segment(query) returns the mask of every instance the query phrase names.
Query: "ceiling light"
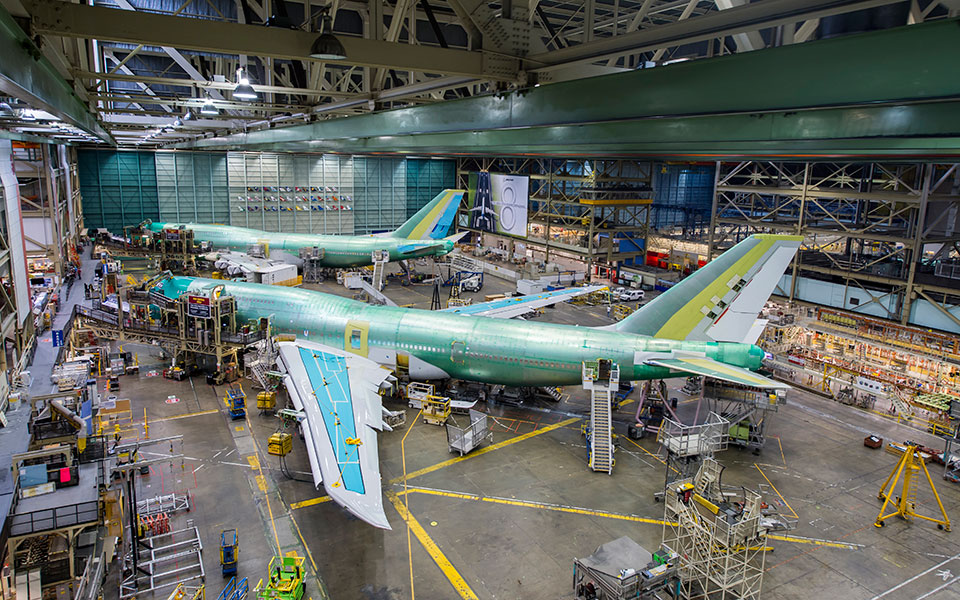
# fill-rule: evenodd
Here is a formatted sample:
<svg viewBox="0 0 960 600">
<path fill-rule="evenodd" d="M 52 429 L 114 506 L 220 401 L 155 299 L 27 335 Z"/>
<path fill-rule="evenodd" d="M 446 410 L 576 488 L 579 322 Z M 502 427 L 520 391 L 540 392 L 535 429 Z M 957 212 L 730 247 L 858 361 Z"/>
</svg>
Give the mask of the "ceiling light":
<svg viewBox="0 0 960 600">
<path fill-rule="evenodd" d="M 257 93 L 250 84 L 249 80 L 245 75 L 244 69 L 241 66 L 237 71 L 237 84 L 232 95 L 236 98 L 244 100 L 253 100 L 258 98 Z"/>
<path fill-rule="evenodd" d="M 313 43 L 310 52 L 310 57 L 323 60 L 341 60 L 346 58 L 345 49 L 340 41 L 332 32 L 332 20 L 328 14 L 323 17 L 321 28 L 321 33 Z"/>
<path fill-rule="evenodd" d="M 214 116 L 219 115 L 220 111 L 214 104 L 211 98 L 207 97 L 205 101 L 200 110 L 200 114 L 205 115 L 209 115 Z"/>
</svg>

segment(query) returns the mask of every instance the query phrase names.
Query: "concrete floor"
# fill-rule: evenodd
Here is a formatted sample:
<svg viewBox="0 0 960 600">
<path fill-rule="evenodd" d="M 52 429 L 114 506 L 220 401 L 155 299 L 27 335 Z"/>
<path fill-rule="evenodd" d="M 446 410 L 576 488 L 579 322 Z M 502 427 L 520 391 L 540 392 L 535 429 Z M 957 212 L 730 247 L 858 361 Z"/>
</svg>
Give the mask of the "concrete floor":
<svg viewBox="0 0 960 600">
<path fill-rule="evenodd" d="M 570 599 L 572 557 L 590 555 L 598 545 L 626 534 L 651 550 L 661 541 L 663 509 L 652 497 L 663 485 L 664 471 L 654 440 L 628 441 L 624 433 L 635 403 L 622 408 L 614 423 L 622 441 L 613 475 L 590 473 L 579 421 L 589 413 L 583 393 L 568 387 L 569 398 L 556 405 L 527 408 L 487 407 L 494 420 L 494 449 L 458 460 L 448 452 L 443 428 L 413 422 L 405 444 L 409 491 L 404 495 L 400 442 L 406 428 L 379 436 L 386 510 L 394 531 L 381 531 L 358 521 L 334 504 L 323 500 L 310 483 L 290 480 L 280 472 L 277 458 L 266 455 L 266 439 L 279 422 L 273 417 L 249 414 L 246 420 L 230 421 L 220 399 L 224 388 L 207 386 L 201 378 L 179 383 L 148 376 L 153 369 L 145 363 L 140 375 L 123 377 L 120 397 L 130 397 L 137 416 L 147 407 L 150 438 L 183 433 L 187 464 L 160 468 L 142 480 L 141 496 L 189 488 L 195 508 L 176 520 L 193 519 L 201 529 L 209 595 L 221 589 L 216 545 L 221 528 L 236 527 L 240 534 L 240 574 L 256 584 L 276 550 L 306 555 L 312 573 L 308 598 L 329 598 L 390 600 L 411 597 L 410 539 L 415 596 L 431 600 L 473 596 L 455 591 L 454 582 L 467 587 L 477 598 Z M 878 510 L 877 491 L 897 460 L 889 453 L 865 448 L 861 441 L 870 432 L 891 440 L 915 440 L 936 447 L 943 445 L 926 433 L 795 390 L 767 428 L 770 441 L 760 456 L 733 448 L 717 457 L 725 466 L 724 483 L 760 488 L 767 501 L 796 512 L 800 521 L 791 541 L 774 541 L 766 559 L 765 598 L 960 598 L 960 539 L 929 524 L 891 520 L 883 530 L 872 526 Z M 603 309 L 560 306 L 541 318 L 560 322 L 596 325 L 610 323 Z M 389 285 L 385 292 L 399 304 L 430 305 L 431 287 Z M 960 490 L 939 478 L 939 467 L 930 466 L 949 515 L 959 516 Z M 296 478 L 308 479 L 306 453 L 299 441 L 286 462 Z M 508 284 L 489 277 L 483 293 L 502 291 Z M 921 511 L 930 511 L 930 492 L 920 492 Z M 409 501 L 411 537 L 400 514 Z M 327 282 L 323 290 L 350 296 L 346 289 Z M 692 410 L 692 401 L 683 401 L 680 410 Z M 179 402 L 166 403 L 167 395 L 175 395 Z"/>
</svg>

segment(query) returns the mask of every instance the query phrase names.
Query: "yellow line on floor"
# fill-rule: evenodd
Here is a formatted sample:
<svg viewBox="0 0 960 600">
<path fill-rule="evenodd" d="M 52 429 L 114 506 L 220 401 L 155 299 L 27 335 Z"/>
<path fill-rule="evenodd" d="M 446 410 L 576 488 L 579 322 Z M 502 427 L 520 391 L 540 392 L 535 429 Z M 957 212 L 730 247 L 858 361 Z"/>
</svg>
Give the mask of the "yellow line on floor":
<svg viewBox="0 0 960 600">
<path fill-rule="evenodd" d="M 148 424 L 175 420 L 218 413 L 219 409 L 212 409 L 167 417 L 149 419 Z"/>
<path fill-rule="evenodd" d="M 844 549 L 857 550 L 863 546 L 857 544 L 838 542 L 809 538 L 768 534 L 766 539 L 770 539 L 795 543 L 808 544 L 819 546 Z"/>
<path fill-rule="evenodd" d="M 483 496 L 466 493 L 452 492 L 427 488 L 410 488 L 407 493 L 416 493 L 460 499 L 486 502 L 490 503 L 552 511 L 593 516 L 650 524 L 663 525 L 665 521 L 624 514 L 595 510 L 578 507 L 533 501 L 525 501 Z M 397 496 L 404 495 L 403 491 L 397 492 Z"/>
<path fill-rule="evenodd" d="M 314 498 L 290 504 L 290 508 L 293 510 L 299 509 L 311 506 L 330 501 L 332 499 L 328 496 L 323 496 Z"/>
<path fill-rule="evenodd" d="M 405 479 L 409 480 L 436 471 L 445 467 L 465 461 L 545 433 L 564 427 L 572 423 L 579 421 L 580 417 L 574 417 L 512 438 L 487 446 L 463 456 L 447 460 L 409 473 Z M 405 477 L 401 476 L 390 480 L 389 483 L 393 484 L 398 483 L 403 481 Z"/>
<path fill-rule="evenodd" d="M 780 450 L 781 456 L 784 466 L 785 468 L 787 465 L 782 447 L 782 443 L 781 440 L 779 436 L 777 436 L 778 445 Z"/>
<path fill-rule="evenodd" d="M 773 488 L 775 492 L 790 510 L 794 518 L 799 518 L 798 514 L 794 510 L 785 499 L 784 497 L 772 483 L 762 470 L 758 464 L 754 463 L 754 465 L 758 470 L 769 485 Z"/>
<path fill-rule="evenodd" d="M 407 475 L 407 481 L 427 474 L 466 460 L 516 443 L 553 430 L 578 422 L 580 417 L 574 417 L 533 431 L 476 450 L 464 456 L 459 456 L 412 472 Z M 289 509 L 296 510 L 330 501 L 330 496 L 321 496 L 316 498 L 312 498 L 291 504 Z M 403 476 L 391 478 L 390 483 L 399 483 L 403 481 Z"/>
<path fill-rule="evenodd" d="M 421 544 L 450 582 L 462 600 L 478 600 L 478 598 L 464 579 L 446 557 L 437 545 L 429 536 L 414 516 L 408 512 L 404 505 L 396 494 L 388 491 L 387 496 L 402 518 L 408 525 Z"/>
</svg>

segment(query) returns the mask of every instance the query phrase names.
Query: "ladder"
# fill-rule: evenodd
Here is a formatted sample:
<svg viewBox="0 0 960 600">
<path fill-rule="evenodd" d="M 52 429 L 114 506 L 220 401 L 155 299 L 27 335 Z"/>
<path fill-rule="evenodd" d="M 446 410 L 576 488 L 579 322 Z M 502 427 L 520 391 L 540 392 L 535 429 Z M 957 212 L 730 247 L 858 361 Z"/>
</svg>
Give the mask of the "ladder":
<svg viewBox="0 0 960 600">
<path fill-rule="evenodd" d="M 612 473 L 613 465 L 613 451 L 611 417 L 611 389 L 595 385 L 591 391 L 591 428 L 590 453 L 589 466 L 594 471 Z"/>
</svg>

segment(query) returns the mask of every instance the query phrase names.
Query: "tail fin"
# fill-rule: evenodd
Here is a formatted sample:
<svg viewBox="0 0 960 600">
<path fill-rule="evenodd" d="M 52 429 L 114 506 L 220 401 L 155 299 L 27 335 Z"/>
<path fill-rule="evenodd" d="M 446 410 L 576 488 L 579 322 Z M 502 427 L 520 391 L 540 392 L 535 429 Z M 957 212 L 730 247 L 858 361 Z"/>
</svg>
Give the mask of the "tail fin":
<svg viewBox="0 0 960 600">
<path fill-rule="evenodd" d="M 761 309 L 775 288 L 800 245 L 803 236 L 756 234 L 742 241 L 617 324 L 614 329 L 621 332 L 645 335 L 653 337 L 686 340 L 742 342 L 749 337 Z"/>
<path fill-rule="evenodd" d="M 453 224 L 458 209 L 465 193 L 464 190 L 446 189 L 439 194 L 389 236 L 410 239 L 440 239 L 445 237 Z"/>
</svg>

